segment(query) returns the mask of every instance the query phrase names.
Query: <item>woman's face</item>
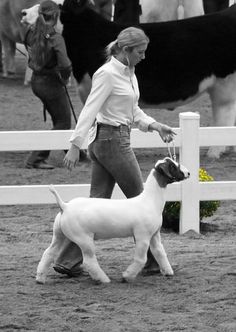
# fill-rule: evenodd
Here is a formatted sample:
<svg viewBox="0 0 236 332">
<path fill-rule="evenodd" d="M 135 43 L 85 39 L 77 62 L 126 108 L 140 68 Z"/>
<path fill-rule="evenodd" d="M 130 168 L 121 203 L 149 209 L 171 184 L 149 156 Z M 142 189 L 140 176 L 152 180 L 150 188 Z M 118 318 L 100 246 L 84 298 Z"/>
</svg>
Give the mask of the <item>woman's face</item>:
<svg viewBox="0 0 236 332">
<path fill-rule="evenodd" d="M 133 51 L 127 51 L 127 55 L 129 60 L 129 65 L 132 67 L 138 64 L 141 60 L 145 59 L 145 52 L 147 49 L 148 44 L 146 43 L 144 43 L 138 46 L 136 46 L 131 50 Z"/>
</svg>

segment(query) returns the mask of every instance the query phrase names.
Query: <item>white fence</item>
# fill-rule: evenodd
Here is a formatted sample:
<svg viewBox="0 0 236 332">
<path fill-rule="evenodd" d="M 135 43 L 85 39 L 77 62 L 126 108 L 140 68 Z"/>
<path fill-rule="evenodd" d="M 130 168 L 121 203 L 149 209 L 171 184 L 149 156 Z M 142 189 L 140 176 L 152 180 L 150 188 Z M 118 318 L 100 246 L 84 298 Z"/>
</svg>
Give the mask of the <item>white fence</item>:
<svg viewBox="0 0 236 332">
<path fill-rule="evenodd" d="M 180 183 L 175 183 L 168 186 L 167 193 L 167 201 L 182 201 L 180 221 L 180 234 L 184 233 L 189 230 L 193 230 L 199 233 L 199 200 L 236 200 L 236 181 L 227 181 L 199 182 L 199 151 L 200 147 L 229 145 L 235 145 L 236 139 L 236 127 L 199 127 L 200 119 L 200 115 L 190 112 L 180 113 L 180 128 L 176 128 L 177 136 L 175 140 L 175 146 L 179 148 L 180 162 L 188 168 L 191 174 L 189 179 Z M 0 132 L 0 151 L 17 151 L 49 149 L 54 150 L 68 149 L 69 145 L 69 138 L 72 132 L 70 129 L 66 131 L 38 131 Z M 20 186 L 0 186 L 0 205 L 33 204 L 54 204 L 55 200 L 53 196 L 49 191 L 47 185 L 22 185 Z M 151 148 L 166 147 L 157 133 L 143 133 L 138 130 L 134 129 L 131 134 L 131 145 L 135 148 Z M 88 196 L 90 184 L 66 184 L 64 185 L 55 185 L 65 202 L 77 196 Z M 117 185 L 114 191 L 113 198 L 119 198 L 124 197 Z"/>
</svg>

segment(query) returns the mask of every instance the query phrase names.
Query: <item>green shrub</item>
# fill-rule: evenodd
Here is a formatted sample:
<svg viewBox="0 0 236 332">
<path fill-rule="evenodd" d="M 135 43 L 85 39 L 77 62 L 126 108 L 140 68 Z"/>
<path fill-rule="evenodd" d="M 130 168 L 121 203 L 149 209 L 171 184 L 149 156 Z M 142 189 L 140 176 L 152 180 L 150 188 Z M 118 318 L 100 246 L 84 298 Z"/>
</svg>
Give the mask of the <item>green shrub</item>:
<svg viewBox="0 0 236 332">
<path fill-rule="evenodd" d="M 163 214 L 163 227 L 175 229 L 173 230 L 178 231 L 179 227 L 180 226 L 175 223 L 179 223 L 180 207 L 180 202 L 167 202 L 164 209 Z M 220 205 L 220 201 L 200 201 L 200 220 L 201 220 L 205 217 L 209 217 L 213 215 Z M 209 175 L 205 169 L 201 168 L 199 170 L 199 181 L 205 182 L 208 181 L 214 181 L 213 177 Z"/>
</svg>

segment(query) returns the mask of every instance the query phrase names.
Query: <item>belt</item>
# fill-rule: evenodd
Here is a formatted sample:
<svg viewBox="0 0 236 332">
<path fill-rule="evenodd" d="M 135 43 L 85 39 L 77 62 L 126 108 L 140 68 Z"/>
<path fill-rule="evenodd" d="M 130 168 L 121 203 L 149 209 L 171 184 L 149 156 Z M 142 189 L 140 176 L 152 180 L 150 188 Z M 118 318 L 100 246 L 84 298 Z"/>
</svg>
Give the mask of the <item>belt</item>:
<svg viewBox="0 0 236 332">
<path fill-rule="evenodd" d="M 122 124 L 118 126 L 115 126 L 107 124 L 101 123 L 97 123 L 98 128 L 106 128 L 110 130 L 119 131 L 121 132 L 122 131 L 130 132 L 131 128 L 130 126 Z"/>
<path fill-rule="evenodd" d="M 33 75 L 38 77 L 47 78 L 54 78 L 58 79 L 59 78 L 57 74 L 54 72 L 49 72 L 47 73 L 43 72 L 45 73 L 41 72 L 33 72 Z"/>
</svg>

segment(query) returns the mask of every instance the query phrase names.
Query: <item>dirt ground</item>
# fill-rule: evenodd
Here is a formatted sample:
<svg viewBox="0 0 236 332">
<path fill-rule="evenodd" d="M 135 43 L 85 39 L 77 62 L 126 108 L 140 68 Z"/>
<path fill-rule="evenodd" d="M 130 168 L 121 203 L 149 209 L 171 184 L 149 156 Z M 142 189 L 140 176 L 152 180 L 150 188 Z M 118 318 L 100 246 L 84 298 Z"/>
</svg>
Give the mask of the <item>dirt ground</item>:
<svg viewBox="0 0 236 332">
<path fill-rule="evenodd" d="M 1 282 L 0 286 L 1 306 L 0 330 L 6 332 L 17 331 L 129 332 L 163 332 L 168 331 L 231 332 L 236 331 L 235 296 L 235 287 L 236 265 L 235 259 L 236 247 L 235 241 L 236 229 L 236 201 L 223 202 L 213 217 L 203 220 L 201 235 L 190 231 L 183 235 L 179 235 L 170 230 L 162 230 L 162 239 L 175 273 L 173 277 L 169 278 L 158 275 L 147 276 L 141 275 L 132 283 L 121 283 L 121 274 L 132 260 L 134 245 L 132 239 L 119 239 L 104 241 L 97 241 L 97 252 L 99 263 L 113 281 L 108 285 L 95 284 L 86 273 L 78 278 L 69 278 L 58 274 L 51 268 L 45 285 L 37 285 L 34 278 L 37 266 L 43 252 L 51 241 L 53 220 L 58 210 L 55 205 L 33 206 L 1 206 L 0 226 Z M 42 106 L 32 93 L 30 87 L 23 86 L 23 68 L 24 60 L 22 56 L 18 56 L 17 67 L 17 77 L 13 79 L 0 79 L 0 131 L 50 129 L 51 124 L 48 116 L 47 124 L 43 123 Z M 90 183 L 90 165 L 89 161 L 83 163 L 74 171 L 70 173 L 62 165 L 63 152 L 53 151 L 49 160 L 57 167 L 53 170 L 47 171 L 26 169 L 24 165 L 28 152 L 21 152 L 0 152 L 0 161 L 1 185 Z M 173 112 L 150 109 L 146 111 L 158 120 L 178 127 L 178 113 L 184 110 L 201 112 L 201 126 L 210 125 L 211 111 L 209 98 L 205 95 L 194 102 Z M 231 150 L 218 161 L 208 160 L 204 150 L 201 153 L 201 165 L 217 180 L 236 180 L 236 156 Z M 136 153 L 143 173 L 144 180 L 157 159 L 167 154 L 166 149 L 136 149 Z M 78 116 L 81 105 L 73 86 L 69 91 Z"/>
</svg>

